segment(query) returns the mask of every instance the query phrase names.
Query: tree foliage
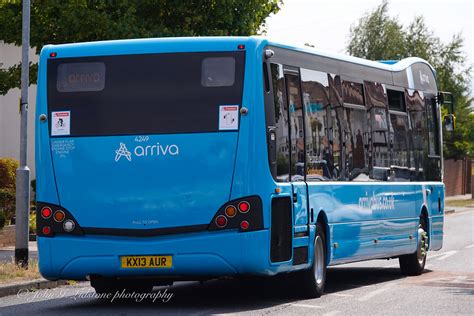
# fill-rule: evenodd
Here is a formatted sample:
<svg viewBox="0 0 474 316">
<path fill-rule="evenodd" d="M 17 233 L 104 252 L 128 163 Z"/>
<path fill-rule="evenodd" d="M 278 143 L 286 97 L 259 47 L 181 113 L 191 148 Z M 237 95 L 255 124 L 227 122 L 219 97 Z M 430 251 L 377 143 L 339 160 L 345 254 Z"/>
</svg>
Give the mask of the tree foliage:
<svg viewBox="0 0 474 316">
<path fill-rule="evenodd" d="M 119 0 L 113 1 L 91 0 L 59 1 L 55 0 L 43 1 L 33 0 L 31 6 L 31 33 L 30 38 L 31 46 L 36 48 L 37 54 L 45 44 L 54 44 L 119 39 L 180 36 L 243 36 L 254 35 L 264 28 L 266 18 L 272 13 L 279 12 L 281 0 L 194 0 L 190 1 L 168 0 Z M 0 39 L 7 43 L 21 45 L 22 6 L 21 1 L 0 2 Z M 9 69 L 0 71 L 0 94 L 6 94 L 12 87 L 19 87 L 19 64 Z M 33 69 L 33 79 L 36 77 Z"/>
<path fill-rule="evenodd" d="M 0 158 L 0 209 L 5 215 L 7 220 L 10 220 L 14 214 L 15 210 L 15 198 L 16 176 L 16 169 L 18 168 L 19 164 L 17 160 L 12 158 Z"/>
<path fill-rule="evenodd" d="M 374 60 L 397 60 L 412 56 L 420 57 L 428 61 L 436 70 L 439 91 L 452 92 L 455 101 L 456 129 L 453 133 L 445 133 L 444 137 L 445 143 L 445 157 L 458 159 L 474 153 L 474 115 L 470 106 L 472 101 L 470 87 L 472 67 L 466 65 L 466 56 L 464 52 L 464 41 L 460 34 L 454 35 L 449 43 L 444 43 L 427 27 L 422 16 L 418 16 L 405 28 L 396 17 L 391 17 L 388 13 L 388 2 L 384 0 L 377 8 L 360 18 L 357 24 L 351 27 L 347 50 L 349 54 L 359 57 Z"/>
</svg>

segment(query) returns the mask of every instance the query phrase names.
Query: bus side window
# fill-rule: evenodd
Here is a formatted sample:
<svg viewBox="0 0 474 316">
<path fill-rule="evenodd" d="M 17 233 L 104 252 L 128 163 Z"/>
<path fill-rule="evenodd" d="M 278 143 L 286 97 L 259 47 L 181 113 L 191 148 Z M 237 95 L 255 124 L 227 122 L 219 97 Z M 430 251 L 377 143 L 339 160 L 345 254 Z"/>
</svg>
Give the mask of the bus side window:
<svg viewBox="0 0 474 316">
<path fill-rule="evenodd" d="M 388 180 L 390 167 L 389 129 L 387 113 L 387 95 L 385 91 L 385 87 L 380 83 L 370 82 L 364 82 L 366 99 L 366 103 L 369 113 L 369 124 L 370 128 L 369 141 L 369 152 L 371 152 L 371 159 L 369 162 L 370 178 L 384 181 Z"/>
<path fill-rule="evenodd" d="M 306 151 L 306 178 L 308 182 L 317 181 L 329 180 L 334 178 L 333 169 L 334 169 L 332 155 L 329 147 L 328 126 L 329 85 L 327 73 L 300 68 L 304 109 L 305 115 Z"/>
<path fill-rule="evenodd" d="M 387 89 L 388 100 L 390 121 L 390 140 L 392 147 L 391 179 L 397 181 L 414 179 L 414 173 L 411 168 L 410 161 L 410 155 L 408 137 L 408 132 L 409 128 L 408 117 L 406 113 L 406 106 L 404 92 L 402 91 Z"/>
<path fill-rule="evenodd" d="M 426 116 L 428 131 L 428 150 L 426 174 L 426 181 L 441 181 L 441 163 L 440 150 L 439 127 L 439 119 L 437 105 L 434 96 L 430 94 L 426 96 L 425 100 L 426 108 Z"/>
<path fill-rule="evenodd" d="M 344 159 L 343 154 L 345 153 L 341 149 L 342 143 L 341 122 L 343 118 L 343 110 L 342 106 L 343 104 L 342 93 L 341 80 L 339 75 L 328 74 L 329 87 L 330 107 L 328 121 L 329 132 L 328 132 L 331 154 L 333 164 L 333 168 L 332 172 L 335 179 L 345 179 L 344 169 L 342 168 Z"/>
<path fill-rule="evenodd" d="M 304 137 L 303 114 L 303 108 L 301 99 L 300 84 L 299 76 L 291 74 L 286 74 L 285 76 L 287 87 L 287 101 L 289 113 L 290 129 L 290 138 L 291 156 L 290 160 L 291 166 L 290 173 L 291 177 L 291 181 L 303 181 L 305 177 L 305 148 Z"/>
<path fill-rule="evenodd" d="M 437 112 L 436 103 L 433 98 L 425 98 L 426 106 L 428 133 L 429 141 L 429 155 L 433 156 L 437 156 L 440 154 L 439 149 L 439 139 L 438 135 L 439 135 L 437 128 L 438 124 L 437 119 Z"/>
<path fill-rule="evenodd" d="M 276 147 L 277 165 L 277 175 L 275 180 L 282 182 L 289 182 L 289 170 L 290 166 L 289 155 L 290 150 L 289 145 L 289 137 L 288 133 L 289 129 L 288 109 L 286 99 L 286 88 L 282 65 L 271 63 L 271 74 L 273 89 L 275 124 Z"/>
<path fill-rule="evenodd" d="M 369 171 L 368 164 L 368 154 L 367 150 L 368 146 L 368 135 L 367 112 L 365 108 L 357 108 L 347 107 L 345 110 L 345 120 L 348 124 L 347 137 L 346 143 L 347 153 L 346 157 L 347 161 L 348 177 L 349 181 L 364 181 L 368 180 Z"/>
<path fill-rule="evenodd" d="M 349 81 L 344 81 L 342 85 L 344 108 L 344 115 L 343 120 L 345 123 L 344 133 L 345 149 L 345 158 L 346 178 L 351 181 L 367 181 L 369 176 L 367 144 L 368 136 L 367 111 L 365 105 L 363 84 Z"/>
<path fill-rule="evenodd" d="M 411 146 L 411 155 L 413 158 L 414 176 L 413 181 L 421 181 L 425 180 L 425 168 L 426 166 L 425 151 L 428 145 L 427 140 L 427 126 L 425 116 L 425 104 L 423 92 L 407 89 L 405 94 L 407 109 L 411 127 L 410 139 L 409 139 Z"/>
</svg>

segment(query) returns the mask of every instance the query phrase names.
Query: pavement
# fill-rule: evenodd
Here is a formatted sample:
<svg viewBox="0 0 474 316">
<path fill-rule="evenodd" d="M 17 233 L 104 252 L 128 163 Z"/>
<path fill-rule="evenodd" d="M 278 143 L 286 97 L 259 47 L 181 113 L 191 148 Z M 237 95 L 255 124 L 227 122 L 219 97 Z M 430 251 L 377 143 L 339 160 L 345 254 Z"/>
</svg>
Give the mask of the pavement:
<svg viewBox="0 0 474 316">
<path fill-rule="evenodd" d="M 446 202 L 447 201 L 460 200 L 466 200 L 473 199 L 473 198 L 472 194 L 464 194 L 466 195 L 461 195 L 449 196 L 445 197 Z"/>
<path fill-rule="evenodd" d="M 462 314 L 471 315 L 474 308 L 474 208 L 456 208 L 456 212 L 446 216 L 444 245 L 441 251 L 429 252 L 424 274 L 420 276 L 407 277 L 400 274 L 398 260 L 375 260 L 342 265 L 329 268 L 325 295 L 318 299 L 304 300 L 297 296 L 290 284 L 274 280 L 270 281 L 214 280 L 203 283 L 195 282 L 177 282 L 171 287 L 155 287 L 152 293 L 153 297 L 111 301 L 98 299 L 87 281 L 72 285 L 34 291 L 23 288 L 15 295 L 5 296 L 0 299 L 0 315 L 19 315 L 31 313 L 42 315 L 69 314 L 73 315 L 130 314 L 194 314 L 199 315 L 229 313 L 253 315 L 297 315 L 301 314 L 316 315 L 377 315 L 396 314 L 443 315 Z"/>
</svg>

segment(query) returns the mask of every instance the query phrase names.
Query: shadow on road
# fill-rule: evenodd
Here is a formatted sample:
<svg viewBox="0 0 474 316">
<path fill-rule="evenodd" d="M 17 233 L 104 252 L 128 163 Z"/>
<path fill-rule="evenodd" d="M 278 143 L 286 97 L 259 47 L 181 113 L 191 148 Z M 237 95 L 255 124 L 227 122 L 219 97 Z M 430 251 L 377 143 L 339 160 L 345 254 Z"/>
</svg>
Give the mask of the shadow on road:
<svg viewBox="0 0 474 316">
<path fill-rule="evenodd" d="M 331 293 L 335 293 L 355 288 L 401 279 L 405 278 L 407 276 L 402 275 L 399 268 L 383 268 L 361 267 L 334 267 L 328 270 L 326 288 L 325 292 L 328 294 Z M 429 273 L 432 271 L 426 269 L 424 273 Z"/>
<path fill-rule="evenodd" d="M 289 304 L 303 299 L 297 290 L 297 285 L 287 276 L 281 276 L 276 278 L 259 278 L 219 280 L 208 281 L 201 284 L 197 282 L 181 282 L 171 287 L 155 287 L 153 293 L 166 292 L 174 294 L 168 302 L 164 302 L 159 298 L 153 302 L 151 298 L 140 301 L 135 299 L 118 300 L 110 301 L 97 299 L 85 300 L 78 300 L 71 304 L 47 308 L 49 312 L 85 313 L 89 310 L 95 313 L 115 311 L 120 312 L 134 312 L 159 311 L 163 313 L 181 313 L 186 314 L 194 312 L 205 313 L 251 312 L 279 305 L 283 309 Z M 326 294 L 336 293 L 355 288 L 404 278 L 398 268 L 335 267 L 328 269 Z"/>
</svg>

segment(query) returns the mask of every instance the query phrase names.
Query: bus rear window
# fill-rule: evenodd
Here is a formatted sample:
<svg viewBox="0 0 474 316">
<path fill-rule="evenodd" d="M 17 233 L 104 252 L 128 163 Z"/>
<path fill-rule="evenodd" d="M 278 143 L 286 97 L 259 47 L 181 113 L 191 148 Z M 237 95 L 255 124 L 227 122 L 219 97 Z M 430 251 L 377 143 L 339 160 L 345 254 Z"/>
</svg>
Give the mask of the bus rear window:
<svg viewBox="0 0 474 316">
<path fill-rule="evenodd" d="M 202 65 L 202 77 L 201 81 L 203 86 L 208 87 L 233 86 L 235 79 L 235 59 L 232 57 L 219 57 L 215 58 L 207 58 L 203 60 Z"/>
<path fill-rule="evenodd" d="M 48 88 L 47 92 L 49 116 L 54 112 L 70 111 L 70 134 L 61 136 L 90 136 L 204 132 L 219 131 L 219 107 L 223 105 L 241 105 L 242 99 L 245 56 L 245 52 L 202 52 L 198 53 L 173 53 L 107 56 L 54 59 L 48 59 Z"/>
</svg>

